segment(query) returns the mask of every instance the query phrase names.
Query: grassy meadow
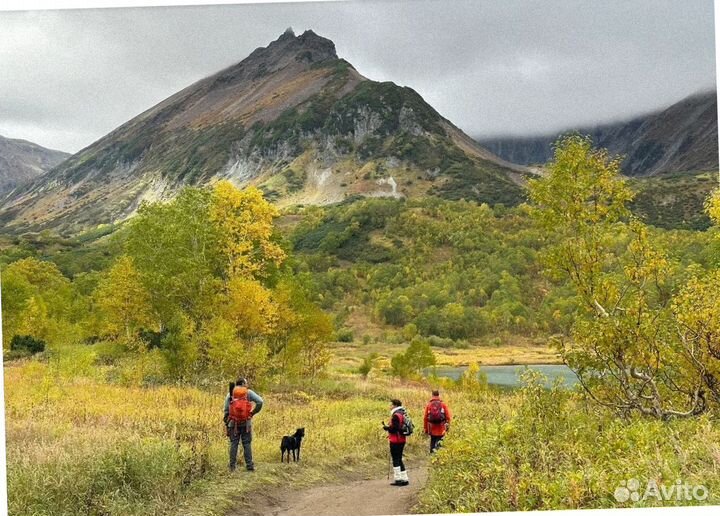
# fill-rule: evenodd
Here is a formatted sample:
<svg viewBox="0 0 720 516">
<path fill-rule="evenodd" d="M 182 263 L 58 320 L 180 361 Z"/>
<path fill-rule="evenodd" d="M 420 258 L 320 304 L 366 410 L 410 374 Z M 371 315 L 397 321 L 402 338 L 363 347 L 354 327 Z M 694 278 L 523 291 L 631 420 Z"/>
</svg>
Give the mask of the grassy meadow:
<svg viewBox="0 0 720 516">
<path fill-rule="evenodd" d="M 477 345 L 464 348 L 433 348 L 437 366 L 459 367 L 474 364 L 488 365 L 543 364 L 557 364 L 562 363 L 558 352 L 546 341 L 535 343 L 513 339 L 513 342 L 487 346 Z M 378 358 L 377 363 L 379 367 L 389 367 L 390 361 L 392 357 L 406 348 L 406 344 L 392 344 L 379 341 L 366 344 L 361 342 L 345 343 L 338 343 L 334 346 L 332 363 L 337 369 L 349 372 L 357 369 L 360 365 L 363 358 L 377 352 Z"/>
<path fill-rule="evenodd" d="M 104 381 L 99 374 L 80 375 L 52 361 L 18 361 L 5 367 L 10 509 L 12 515 L 114 515 L 219 514 L 285 487 L 291 478 L 297 488 L 323 483 L 382 476 L 388 469 L 387 442 L 379 422 L 387 419 L 388 398 L 400 396 L 418 423 L 431 384 L 392 380 L 379 368 L 366 380 L 336 370 L 323 379 L 303 384 L 276 383 L 261 392 L 267 404 L 254 421 L 253 449 L 258 471 L 227 474 L 227 441 L 222 431 L 221 414 L 224 385 L 195 388 L 184 386 L 135 387 Z M 710 497 L 702 503 L 719 503 L 720 431 L 713 417 L 662 422 L 636 417 L 622 419 L 591 405 L 580 391 L 541 388 L 538 379 L 530 374 L 523 389 L 512 391 L 495 390 L 467 379 L 457 383 L 436 379 L 456 416 L 443 448 L 431 461 L 430 478 L 421 495 L 416 512 L 453 512 L 684 505 L 689 502 L 673 500 L 620 505 L 613 497 L 614 488 L 630 478 L 655 480 L 670 486 L 678 479 L 707 487 Z M 279 464 L 279 440 L 301 425 L 307 430 L 301 464 Z M 419 432 L 409 440 L 407 464 L 414 466 L 427 461 L 425 437 Z"/>
<path fill-rule="evenodd" d="M 276 385 L 268 392 L 260 391 L 267 403 L 254 422 L 253 449 L 258 470 L 254 476 L 241 471 L 227 475 L 227 441 L 222 428 L 222 407 L 225 391 L 223 384 L 204 389 L 167 386 L 146 388 L 107 383 L 98 376 L 68 375 L 62 364 L 23 360 L 5 367 L 10 513 L 14 515 L 140 514 L 220 514 L 231 504 L 247 498 L 255 487 L 277 484 L 292 476 L 300 485 L 337 478 L 339 473 L 376 476 L 388 470 L 387 440 L 379 422 L 388 418 L 389 397 L 400 396 L 413 414 L 419 414 L 427 391 L 414 384 L 394 388 L 388 380 L 363 381 L 356 377 L 320 380 L 302 385 Z M 307 429 L 301 464 L 280 465 L 279 439 L 302 425 Z M 419 460 L 420 438 L 409 446 L 410 461 Z"/>
</svg>

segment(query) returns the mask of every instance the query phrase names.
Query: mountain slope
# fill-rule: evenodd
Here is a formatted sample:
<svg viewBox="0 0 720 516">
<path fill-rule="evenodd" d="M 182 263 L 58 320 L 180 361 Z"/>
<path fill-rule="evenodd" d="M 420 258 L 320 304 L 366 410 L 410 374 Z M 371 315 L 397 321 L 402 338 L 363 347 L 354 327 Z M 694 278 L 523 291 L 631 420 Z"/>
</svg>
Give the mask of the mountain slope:
<svg viewBox="0 0 720 516">
<path fill-rule="evenodd" d="M 297 37 L 288 31 L 267 47 L 257 49 L 243 61 L 190 86 L 134 118 L 66 161 L 40 181 L 36 181 L 5 199 L 0 219 L 11 231 L 55 228 L 69 233 L 100 222 L 119 221 L 131 215 L 143 200 L 170 199 L 182 186 L 204 184 L 226 177 L 240 186 L 254 184 L 263 188 L 268 196 L 281 204 L 337 202 L 354 195 L 399 197 L 431 194 L 489 202 L 518 203 L 522 196 L 520 184 L 525 168 L 508 164 L 481 147 L 436 112 L 413 89 L 366 80 L 350 64 L 336 56 L 334 43 L 309 31 Z"/>
<path fill-rule="evenodd" d="M 6 138 L 0 135 L 0 195 L 5 193 L 22 184 L 41 176 L 67 158 L 69 154 L 63 152 L 45 148 L 39 145 L 23 140 Z"/>
<path fill-rule="evenodd" d="M 629 175 L 654 175 L 674 172 L 718 169 L 718 125 L 716 92 L 712 91 L 688 97 L 664 110 L 624 122 L 591 128 L 579 128 L 578 132 L 590 135 L 597 146 L 606 148 L 613 154 L 626 156 L 622 170 Z M 552 144 L 559 135 L 548 135 L 539 137 L 480 139 L 480 144 L 507 160 L 521 165 L 546 163 L 552 156 Z"/>
</svg>

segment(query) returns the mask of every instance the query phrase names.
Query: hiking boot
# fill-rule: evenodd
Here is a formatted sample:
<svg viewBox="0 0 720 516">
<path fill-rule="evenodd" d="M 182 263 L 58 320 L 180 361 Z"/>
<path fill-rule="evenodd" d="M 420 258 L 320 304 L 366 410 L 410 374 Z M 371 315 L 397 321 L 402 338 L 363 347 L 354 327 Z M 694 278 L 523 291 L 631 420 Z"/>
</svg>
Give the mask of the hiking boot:
<svg viewBox="0 0 720 516">
<path fill-rule="evenodd" d="M 400 467 L 393 467 L 394 480 L 395 481 L 389 485 L 393 486 L 398 486 L 402 485 L 402 476 Z"/>
<path fill-rule="evenodd" d="M 405 486 L 409 485 L 409 481 L 407 480 L 401 480 L 395 485 L 400 486 Z"/>
<path fill-rule="evenodd" d="M 252 467 L 248 467 L 245 469 L 249 472 L 254 472 L 255 470 L 254 466 L 250 466 Z"/>
</svg>

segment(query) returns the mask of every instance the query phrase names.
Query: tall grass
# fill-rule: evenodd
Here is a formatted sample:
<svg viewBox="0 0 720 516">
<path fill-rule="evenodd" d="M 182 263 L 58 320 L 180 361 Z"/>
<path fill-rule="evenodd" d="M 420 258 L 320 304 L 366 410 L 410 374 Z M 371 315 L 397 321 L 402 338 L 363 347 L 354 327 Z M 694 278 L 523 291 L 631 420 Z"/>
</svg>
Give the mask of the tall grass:
<svg viewBox="0 0 720 516">
<path fill-rule="evenodd" d="M 251 504 L 259 491 L 284 488 L 290 481 L 299 486 L 356 477 L 377 477 L 388 468 L 388 444 L 380 423 L 388 420 L 389 398 L 401 398 L 421 429 L 422 408 L 429 395 L 426 384 L 402 383 L 380 376 L 364 382 L 356 375 L 335 374 L 332 378 L 297 383 L 280 383 L 261 390 L 267 404 L 254 421 L 253 447 L 258 472 L 227 474 L 227 440 L 223 433 L 221 411 L 226 387 L 222 385 L 200 389 L 183 386 L 135 387 L 104 381 L 101 367 L 87 368 L 88 360 L 81 355 L 48 364 L 34 360 L 5 366 L 9 504 L 12 515 L 223 515 L 230 505 Z M 545 390 L 538 378 L 528 378 L 528 385 L 520 391 L 490 391 L 479 382 L 457 385 L 440 378 L 431 380 L 442 389 L 455 417 L 442 450 L 433 458 L 429 482 L 421 494 L 418 512 L 461 512 L 689 504 L 686 500 L 647 501 L 619 503 L 613 497 L 614 489 L 631 478 L 670 486 L 678 480 L 707 487 L 710 495 L 702 504 L 720 503 L 720 429 L 714 416 L 665 422 L 636 418 L 620 419 L 585 401 L 580 394 L 561 389 Z M 301 464 L 280 465 L 279 439 L 299 427 L 307 428 Z M 427 443 L 420 435 L 410 438 L 407 463 L 412 467 L 424 461 Z"/>
<path fill-rule="evenodd" d="M 433 458 L 430 479 L 422 494 L 418 509 L 424 512 L 466 512 L 631 507 L 674 505 L 715 504 L 720 503 L 720 428 L 712 415 L 695 419 L 664 422 L 639 418 L 620 419 L 585 401 L 579 394 L 560 389 L 546 390 L 537 377 L 529 377 L 527 386 L 520 391 L 500 393 L 489 392 L 474 401 L 465 400 L 454 408 L 466 417 L 458 417 L 443 449 Z M 640 480 L 642 497 L 649 482 L 670 487 L 679 480 L 689 485 L 704 485 L 710 496 L 704 501 L 671 499 L 660 501 L 651 496 L 645 500 L 620 502 L 614 498 L 614 491 L 631 479 Z"/>
<path fill-rule="evenodd" d="M 400 386 L 383 379 L 373 385 L 355 379 L 312 381 L 302 385 L 279 385 L 271 392 L 263 392 L 267 404 L 255 419 L 253 449 L 259 474 L 249 481 L 241 473 L 230 476 L 227 472 L 227 442 L 222 426 L 223 385 L 207 391 L 186 387 L 131 387 L 106 383 L 98 378 L 58 375 L 51 365 L 30 361 L 5 367 L 9 509 L 12 515 L 155 515 L 175 513 L 183 506 L 186 513 L 222 511 L 221 502 L 229 503 L 258 485 L 280 482 L 286 471 L 292 471 L 299 484 L 337 477 L 339 471 L 357 471 L 377 476 L 387 466 L 388 444 L 379 422 L 388 419 L 389 397 L 403 397 L 417 419 L 426 394 L 419 386 Z M 281 437 L 305 426 L 308 438 L 303 442 L 302 469 L 294 465 L 279 467 Z M 410 462 L 418 458 L 422 438 L 413 439 L 409 447 Z"/>
</svg>

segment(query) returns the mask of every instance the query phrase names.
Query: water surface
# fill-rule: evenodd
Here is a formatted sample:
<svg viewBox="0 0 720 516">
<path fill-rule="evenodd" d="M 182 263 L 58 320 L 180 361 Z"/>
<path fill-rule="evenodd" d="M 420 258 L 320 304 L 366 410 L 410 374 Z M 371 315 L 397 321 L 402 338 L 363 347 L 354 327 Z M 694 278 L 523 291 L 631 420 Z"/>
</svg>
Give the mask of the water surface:
<svg viewBox="0 0 720 516">
<path fill-rule="evenodd" d="M 538 364 L 534 365 L 501 365 L 481 366 L 480 370 L 487 376 L 488 384 L 498 386 L 515 388 L 521 386 L 520 374 L 527 369 L 537 371 L 547 378 L 545 383 L 546 387 L 551 387 L 556 378 L 562 378 L 565 386 L 570 387 L 575 386 L 578 382 L 576 375 L 565 364 Z M 437 367 L 436 372 L 437 376 L 451 378 L 456 380 L 463 374 L 467 367 Z M 425 374 L 431 374 L 432 370 L 427 370 Z"/>
</svg>

